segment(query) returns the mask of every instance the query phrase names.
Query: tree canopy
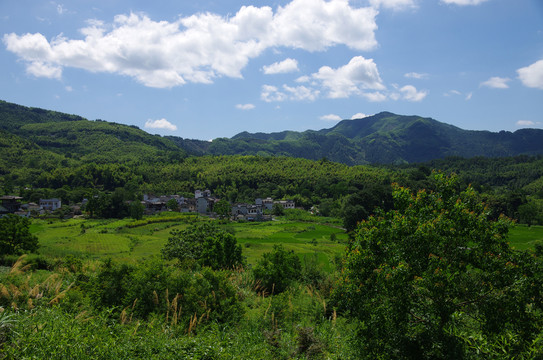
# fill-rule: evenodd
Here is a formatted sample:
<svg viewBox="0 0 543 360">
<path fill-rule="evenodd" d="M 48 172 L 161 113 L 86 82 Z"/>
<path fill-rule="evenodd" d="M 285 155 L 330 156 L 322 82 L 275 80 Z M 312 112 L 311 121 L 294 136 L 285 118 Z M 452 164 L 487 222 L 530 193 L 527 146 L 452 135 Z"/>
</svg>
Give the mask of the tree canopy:
<svg viewBox="0 0 543 360">
<path fill-rule="evenodd" d="M 361 321 L 359 337 L 367 355 L 375 358 L 387 353 L 392 358 L 464 358 L 466 354 L 476 349 L 488 355 L 497 350 L 512 354 L 529 354 L 531 343 L 542 324 L 542 261 L 533 254 L 517 253 L 511 250 L 506 240 L 510 220 L 504 217 L 494 220 L 471 186 L 460 192 L 456 190 L 458 178 L 439 174 L 435 176 L 435 191 L 422 190 L 416 193 L 396 185 L 393 190 L 395 209 L 372 216 L 360 223 L 348 248 L 341 277 L 335 292 L 335 300 L 340 309 Z M 515 336 L 510 342 L 502 343 L 505 333 Z"/>
<path fill-rule="evenodd" d="M 29 229 L 30 225 L 30 219 L 10 214 L 0 219 L 0 254 L 4 255 L 13 254 L 21 254 L 25 252 L 33 252 L 37 250 L 38 246 L 38 241 L 37 237 L 31 234 Z"/>
<path fill-rule="evenodd" d="M 163 257 L 168 260 L 177 259 L 182 266 L 192 266 L 196 264 L 209 267 L 213 269 L 230 269 L 243 264 L 243 260 L 241 246 L 237 244 L 236 238 L 231 234 L 223 230 L 216 225 L 210 222 L 201 222 L 190 226 L 184 230 L 172 230 L 167 243 L 162 250 Z"/>
</svg>

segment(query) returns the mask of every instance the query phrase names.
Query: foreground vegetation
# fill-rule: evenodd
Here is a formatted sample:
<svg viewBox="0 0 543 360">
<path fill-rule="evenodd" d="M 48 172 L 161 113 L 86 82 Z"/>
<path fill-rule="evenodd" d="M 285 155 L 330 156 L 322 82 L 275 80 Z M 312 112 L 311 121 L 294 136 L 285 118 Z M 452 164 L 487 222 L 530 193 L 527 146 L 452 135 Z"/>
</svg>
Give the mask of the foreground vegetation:
<svg viewBox="0 0 543 360">
<path fill-rule="evenodd" d="M 117 358 L 271 359 L 305 358 L 356 359 L 468 359 L 540 359 L 543 352 L 543 227 L 543 156 L 523 156 L 504 158 L 454 158 L 397 166 L 349 166 L 322 159 L 315 161 L 278 156 L 187 156 L 173 140 L 150 135 L 134 127 L 100 121 L 91 122 L 76 116 L 0 103 L 3 112 L 0 133 L 0 195 L 19 195 L 26 203 L 54 197 L 61 198 L 64 208 L 31 221 L 8 215 L 0 224 L 0 359 Z M 264 223 L 234 223 L 172 212 L 142 218 L 142 209 L 133 207 L 146 193 L 192 197 L 196 189 L 208 189 L 224 202 L 253 202 L 255 198 L 293 199 L 300 210 L 286 211 L 283 217 Z M 90 201 L 84 218 L 65 219 L 71 205 L 81 203 L 84 197 Z M 332 140 L 337 156 L 352 155 Z M 224 140 L 207 145 L 220 149 Z M 509 217 L 518 223 L 511 230 Z"/>
<path fill-rule="evenodd" d="M 148 358 L 243 359 L 292 358 L 370 359 L 381 358 L 453 359 L 502 358 L 534 359 L 543 352 L 543 257 L 541 244 L 528 251 L 513 250 L 508 244 L 509 219 L 493 219 L 472 188 L 457 189 L 457 179 L 437 175 L 433 190 L 414 192 L 398 186 L 393 190 L 394 210 L 381 210 L 360 224 L 349 241 L 341 263 L 307 256 L 286 247 L 308 245 L 320 250 L 331 244 L 342 248 L 341 241 L 326 239 L 339 229 L 327 225 L 287 220 L 261 224 L 226 224 L 176 215 L 175 221 L 161 221 L 160 217 L 138 220 L 106 221 L 92 220 L 82 227 L 83 221 L 35 223 L 33 234 L 78 230 L 80 235 L 65 235 L 67 240 L 86 242 L 85 237 L 98 229 L 97 235 L 122 237 L 124 231 L 150 231 L 149 226 L 165 226 L 148 236 L 167 230 L 169 235 L 160 248 L 163 257 L 140 253 L 136 259 L 113 260 L 105 254 L 81 258 L 76 254 L 54 257 L 54 240 L 44 247 L 50 254 L 24 256 L 0 273 L 0 347 L 3 358 Z M 260 255 L 254 254 L 252 263 L 237 257 L 237 248 L 244 253 L 260 242 L 272 247 Z M 260 239 L 252 237 L 253 226 L 259 229 Z M 143 244 L 134 243 L 133 254 Z M 183 247 L 189 252 L 170 252 Z M 4 257 L 5 266 L 12 257 Z"/>
</svg>

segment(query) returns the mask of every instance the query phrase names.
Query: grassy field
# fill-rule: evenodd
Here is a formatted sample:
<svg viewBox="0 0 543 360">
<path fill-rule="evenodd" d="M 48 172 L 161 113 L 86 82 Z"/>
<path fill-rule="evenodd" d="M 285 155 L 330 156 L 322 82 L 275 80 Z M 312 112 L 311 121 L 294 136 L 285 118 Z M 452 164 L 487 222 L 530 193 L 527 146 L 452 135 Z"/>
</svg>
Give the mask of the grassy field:
<svg viewBox="0 0 543 360">
<path fill-rule="evenodd" d="M 54 257 L 62 257 L 70 254 L 79 257 L 97 259 L 110 257 L 120 261 L 136 261 L 147 257 L 160 255 L 160 251 L 166 243 L 172 229 L 185 229 L 196 218 L 188 216 L 170 216 L 166 215 L 147 218 L 143 221 L 137 222 L 131 219 L 115 220 L 79 219 L 61 220 L 34 220 L 30 230 L 38 237 L 40 244 L 39 252 L 44 255 Z M 269 222 L 253 223 L 232 223 L 227 225 L 237 238 L 249 265 L 254 265 L 263 253 L 271 251 L 274 244 L 282 244 L 286 249 L 295 251 L 303 261 L 307 257 L 316 257 L 321 265 L 326 269 L 330 269 L 336 256 L 342 254 L 347 236 L 341 229 L 328 225 L 313 223 L 283 220 Z M 331 239 L 335 235 L 335 242 Z"/>
<path fill-rule="evenodd" d="M 519 250 L 523 250 L 534 249 L 535 244 L 539 243 L 543 245 L 543 226 L 532 226 L 518 225 L 510 230 L 509 237 L 509 241 L 512 247 Z"/>
<path fill-rule="evenodd" d="M 94 259 L 112 258 L 116 260 L 132 262 L 153 256 L 160 256 L 160 251 L 166 243 L 172 229 L 184 229 L 197 219 L 193 216 L 179 216 L 166 213 L 160 216 L 148 217 L 138 222 L 132 219 L 114 220 L 81 219 L 59 220 L 34 220 L 30 230 L 39 238 L 41 254 L 53 257 L 62 257 L 70 254 L 79 257 Z M 230 223 L 226 225 L 236 236 L 249 265 L 254 265 L 263 253 L 271 251 L 275 244 L 282 244 L 286 249 L 295 251 L 302 260 L 315 258 L 326 270 L 331 269 L 335 258 L 342 254 L 347 238 L 343 230 L 331 225 L 298 221 L 281 220 L 269 222 Z M 536 243 L 543 243 L 543 227 L 539 226 L 528 227 L 519 225 L 511 229 L 509 239 L 511 246 L 520 250 L 533 249 Z"/>
</svg>

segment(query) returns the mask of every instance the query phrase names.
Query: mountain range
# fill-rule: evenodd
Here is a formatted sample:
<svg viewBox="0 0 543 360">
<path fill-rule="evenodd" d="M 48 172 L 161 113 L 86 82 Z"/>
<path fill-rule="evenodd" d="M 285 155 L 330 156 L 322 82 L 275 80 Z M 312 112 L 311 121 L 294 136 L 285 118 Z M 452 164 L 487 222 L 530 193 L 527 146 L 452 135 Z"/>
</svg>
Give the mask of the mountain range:
<svg viewBox="0 0 543 360">
<path fill-rule="evenodd" d="M 17 156 L 29 151 L 45 151 L 52 157 L 58 156 L 85 161 L 106 162 L 158 160 L 172 161 L 190 155 L 249 155 L 298 157 L 315 160 L 325 159 L 350 165 L 371 164 L 396 164 L 421 162 L 453 156 L 466 157 L 504 157 L 525 154 L 530 155 L 543 154 L 543 129 L 523 129 L 512 132 L 504 131 L 498 132 L 465 130 L 433 119 L 416 116 L 406 116 L 383 112 L 365 118 L 341 121 L 332 128 L 299 132 L 287 131 L 272 133 L 254 133 L 242 132 L 230 138 L 218 138 L 211 141 L 184 139 L 180 137 L 152 135 L 137 127 L 99 120 L 90 121 L 81 117 L 37 108 L 29 108 L 0 100 L 0 147 L 4 153 L 0 158 L 4 162 L 17 161 Z"/>
</svg>

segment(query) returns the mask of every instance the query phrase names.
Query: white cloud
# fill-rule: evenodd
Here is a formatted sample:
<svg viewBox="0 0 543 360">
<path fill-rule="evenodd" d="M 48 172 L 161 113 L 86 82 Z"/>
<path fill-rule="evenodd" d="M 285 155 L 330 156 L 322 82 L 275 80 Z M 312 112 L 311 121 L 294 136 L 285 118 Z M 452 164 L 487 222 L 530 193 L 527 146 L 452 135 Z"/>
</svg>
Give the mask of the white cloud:
<svg viewBox="0 0 543 360">
<path fill-rule="evenodd" d="M 456 90 L 453 89 L 448 92 L 444 94 L 444 96 L 461 95 L 463 94 L 460 91 Z"/>
<path fill-rule="evenodd" d="M 315 89 L 304 86 L 290 87 L 286 85 L 283 85 L 283 89 L 288 93 L 291 100 L 302 100 L 313 101 L 317 99 L 321 91 Z"/>
<path fill-rule="evenodd" d="M 261 98 L 266 102 L 292 100 L 301 100 L 314 101 L 322 94 L 329 98 L 347 98 L 354 95 L 364 96 L 375 99 L 376 95 L 365 95 L 364 90 L 385 90 L 376 65 L 372 59 L 366 59 L 360 55 L 352 58 L 348 64 L 335 69 L 328 66 L 324 66 L 319 69 L 317 73 L 314 73 L 309 76 L 303 76 L 296 79 L 296 83 L 302 83 L 306 84 L 302 86 L 291 87 L 287 85 L 283 85 L 280 91 L 277 87 L 269 85 L 264 85 L 262 89 Z"/>
<path fill-rule="evenodd" d="M 49 65 L 38 61 L 34 61 L 27 65 L 27 70 L 26 68 L 27 73 L 37 77 L 43 77 L 53 79 L 60 79 L 62 74 L 62 69 L 59 67 Z"/>
<path fill-rule="evenodd" d="M 404 74 L 404 77 L 408 78 L 419 79 L 427 79 L 429 78 L 429 74 L 423 73 L 412 72 Z"/>
<path fill-rule="evenodd" d="M 516 125 L 519 126 L 532 126 L 536 125 L 536 123 L 532 121 L 526 120 L 520 120 L 518 121 L 517 121 Z"/>
<path fill-rule="evenodd" d="M 65 85 L 65 90 L 69 92 L 72 92 L 73 90 L 72 86 L 68 86 L 70 85 L 66 86 Z"/>
<path fill-rule="evenodd" d="M 441 2 L 448 4 L 452 4 L 461 6 L 472 5 L 478 5 L 484 2 L 489 1 L 487 0 L 441 0 Z"/>
<path fill-rule="evenodd" d="M 160 129 L 173 131 L 177 130 L 177 126 L 171 123 L 167 120 L 163 118 L 164 119 L 152 120 L 150 119 L 146 121 L 145 125 L 144 126 L 145 128 L 156 129 Z"/>
<path fill-rule="evenodd" d="M 366 59 L 361 56 L 356 56 L 351 59 L 349 63 L 336 69 L 326 66 L 321 67 L 318 72 L 312 75 L 313 78 L 321 81 L 323 87 L 328 90 L 328 97 L 333 98 L 346 98 L 352 95 L 361 94 L 361 90 L 384 90 L 385 86 L 383 85 L 376 65 L 372 59 Z"/>
<path fill-rule="evenodd" d="M 375 92 L 371 93 L 363 93 L 362 96 L 365 97 L 368 101 L 373 102 L 382 102 L 386 100 L 387 98 L 388 97 L 384 94 L 380 92 Z"/>
<path fill-rule="evenodd" d="M 506 89 L 510 86 L 507 85 L 507 83 L 512 80 L 508 78 L 496 77 L 492 77 L 489 79 L 481 83 L 480 86 L 483 86 L 496 89 Z"/>
<path fill-rule="evenodd" d="M 238 104 L 235 106 L 237 109 L 244 110 L 251 110 L 255 108 L 255 105 L 253 104 Z"/>
<path fill-rule="evenodd" d="M 327 114 L 329 115 L 324 115 L 320 117 L 321 120 L 330 121 L 339 121 L 343 119 L 339 116 L 335 114 Z"/>
<path fill-rule="evenodd" d="M 284 93 L 280 91 L 277 87 L 270 85 L 263 85 L 262 88 L 261 95 L 261 99 L 266 102 L 277 102 L 284 101 L 288 99 L 288 96 Z"/>
<path fill-rule="evenodd" d="M 416 1 L 414 0 L 370 0 L 370 4 L 374 7 L 377 8 L 381 7 L 390 9 L 395 10 L 401 10 L 409 8 L 416 8 L 417 6 Z"/>
<path fill-rule="evenodd" d="M 343 44 L 355 50 L 370 50 L 377 46 L 374 34 L 377 28 L 375 20 L 378 12 L 375 8 L 352 8 L 347 0 L 333 0 L 329 1 L 319 0 L 293 0 L 284 7 L 279 7 L 270 25 L 271 29 L 269 42 L 275 46 L 283 46 L 311 51 L 320 51 L 337 44 Z"/>
<path fill-rule="evenodd" d="M 307 83 L 311 81 L 311 77 L 306 75 L 305 75 L 303 76 L 302 76 L 296 79 L 295 81 L 299 83 Z"/>
<path fill-rule="evenodd" d="M 344 45 L 355 50 L 371 50 L 377 46 L 375 35 L 377 10 L 371 7 L 359 8 L 352 7 L 347 0 L 293 0 L 283 7 L 278 7 L 275 12 L 269 7 L 244 6 L 233 16 L 225 17 L 210 13 L 203 13 L 181 18 L 173 22 L 152 20 L 144 14 L 117 15 L 110 25 L 97 20 L 89 21 L 87 26 L 81 29 L 82 39 L 70 39 L 58 37 L 49 41 L 40 33 L 19 35 L 13 33 L 4 35 L 3 41 L 8 51 L 13 52 L 26 62 L 28 72 L 36 76 L 61 78 L 63 68 L 70 67 L 95 72 L 113 73 L 128 76 L 149 87 L 167 88 L 190 83 L 210 83 L 219 76 L 242 78 L 241 73 L 250 60 L 261 55 L 265 49 L 283 47 L 301 49 L 307 51 L 323 51 L 335 45 Z"/>
<path fill-rule="evenodd" d="M 428 92 L 426 91 L 418 91 L 414 86 L 410 85 L 407 85 L 399 89 L 402 95 L 402 98 L 408 101 L 417 102 L 421 101 L 427 96 Z"/>
<path fill-rule="evenodd" d="M 443 96 L 447 97 L 456 96 L 465 96 L 465 100 L 469 100 L 472 98 L 473 94 L 472 92 L 466 93 L 465 95 L 460 92 L 461 91 L 455 90 L 453 89 L 443 94 Z"/>
<path fill-rule="evenodd" d="M 525 86 L 533 88 L 543 89 L 543 60 L 540 60 L 526 67 L 521 68 L 517 70 L 517 72 L 521 81 Z"/>
<path fill-rule="evenodd" d="M 283 61 L 274 63 L 268 66 L 264 66 L 263 69 L 264 74 L 276 74 L 294 72 L 298 71 L 298 64 L 297 60 L 289 58 L 288 58 L 284 60 Z"/>
<path fill-rule="evenodd" d="M 355 114 L 350 118 L 353 119 L 360 119 L 370 116 L 363 113 L 357 113 Z"/>
<path fill-rule="evenodd" d="M 64 14 L 67 10 L 63 7 L 65 6 L 61 4 L 56 4 L 57 9 L 57 13 L 60 15 Z"/>
</svg>

